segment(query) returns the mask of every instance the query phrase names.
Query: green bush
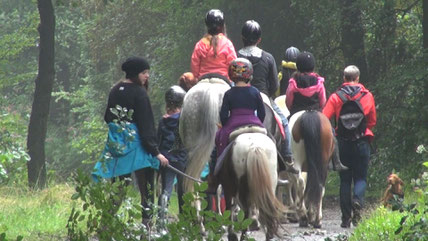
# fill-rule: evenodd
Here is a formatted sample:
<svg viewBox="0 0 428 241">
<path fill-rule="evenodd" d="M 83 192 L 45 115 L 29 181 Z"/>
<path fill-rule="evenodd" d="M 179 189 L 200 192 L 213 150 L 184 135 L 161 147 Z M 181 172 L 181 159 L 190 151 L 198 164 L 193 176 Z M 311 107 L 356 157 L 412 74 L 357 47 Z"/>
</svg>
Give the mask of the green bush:
<svg viewBox="0 0 428 241">
<path fill-rule="evenodd" d="M 226 232 L 223 226 L 230 226 L 237 232 L 246 228 L 251 224 L 251 219 L 244 219 L 244 214 L 241 210 L 237 216 L 237 221 L 232 221 L 231 216 L 231 212 L 227 211 L 222 215 L 206 209 L 207 205 L 204 192 L 207 187 L 206 182 L 199 186 L 195 183 L 195 191 L 184 195 L 185 203 L 183 207 L 183 213 L 178 215 L 178 221 L 171 222 L 163 224 L 158 220 L 157 215 L 159 208 L 152 203 L 153 219 L 157 221 L 157 226 L 161 227 L 158 233 L 146 230 L 145 226 L 141 223 L 141 214 L 142 208 L 137 199 L 137 195 L 133 195 L 133 187 L 125 185 L 122 181 L 113 182 L 105 180 L 97 183 L 93 182 L 89 176 L 79 172 L 74 179 L 76 183 L 76 192 L 71 198 L 75 200 L 80 199 L 80 206 L 72 209 L 67 226 L 69 240 L 87 241 L 95 237 L 101 240 L 140 240 L 141 237 L 150 237 L 151 240 L 202 240 L 200 218 L 204 219 L 205 234 L 206 232 L 205 240 L 220 240 Z M 198 219 L 197 211 L 193 204 L 197 199 L 201 202 L 202 211 L 199 212 L 199 217 Z"/>
<path fill-rule="evenodd" d="M 404 201 L 400 200 L 396 195 L 390 203 L 391 205 L 391 210 L 383 207 L 380 207 L 373 212 L 368 219 L 363 220 L 355 230 L 350 240 L 400 240 L 411 241 L 428 240 L 428 172 L 424 171 L 419 178 L 412 180 L 411 187 L 415 194 L 408 192 Z M 424 160 L 426 160 L 428 152 L 423 145 L 418 147 L 417 152 L 423 155 Z M 424 162 L 423 165 L 428 168 L 428 162 Z"/>
<path fill-rule="evenodd" d="M 15 112 L 10 111 L 10 113 L 4 113 L 0 112 L 0 184 L 6 185 L 9 184 L 22 184 L 27 180 L 26 163 L 30 158 L 28 154 L 25 150 L 26 131 L 27 127 L 25 122 L 20 115 Z"/>
</svg>

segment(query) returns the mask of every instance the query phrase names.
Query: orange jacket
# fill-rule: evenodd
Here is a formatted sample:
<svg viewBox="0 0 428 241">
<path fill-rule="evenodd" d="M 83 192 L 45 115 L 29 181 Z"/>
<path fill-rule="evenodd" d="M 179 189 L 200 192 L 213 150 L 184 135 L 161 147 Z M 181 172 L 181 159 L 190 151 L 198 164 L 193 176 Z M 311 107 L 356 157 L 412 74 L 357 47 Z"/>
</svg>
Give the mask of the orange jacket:
<svg viewBox="0 0 428 241">
<path fill-rule="evenodd" d="M 218 34 L 217 55 L 218 56 L 214 57 L 214 50 L 210 43 L 212 37 L 211 35 L 207 35 L 197 42 L 194 49 L 191 59 L 191 70 L 195 78 L 199 79 L 199 77 L 209 73 L 217 73 L 222 75 L 228 77 L 228 69 L 229 65 L 233 60 L 237 58 L 236 52 L 234 47 L 232 43 L 223 33 Z"/>
</svg>

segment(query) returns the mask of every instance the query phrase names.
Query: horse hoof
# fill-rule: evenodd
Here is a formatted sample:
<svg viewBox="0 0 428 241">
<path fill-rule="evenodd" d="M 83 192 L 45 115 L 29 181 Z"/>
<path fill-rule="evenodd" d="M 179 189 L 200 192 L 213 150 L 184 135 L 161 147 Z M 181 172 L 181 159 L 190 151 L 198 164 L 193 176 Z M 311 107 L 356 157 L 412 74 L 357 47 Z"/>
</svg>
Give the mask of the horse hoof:
<svg viewBox="0 0 428 241">
<path fill-rule="evenodd" d="M 308 227 L 308 221 L 306 220 L 300 220 L 299 223 L 299 227 Z"/>
<path fill-rule="evenodd" d="M 238 241 L 238 238 L 236 234 L 234 233 L 230 234 L 232 233 L 229 233 L 228 236 L 227 235 L 229 241 Z"/>
<path fill-rule="evenodd" d="M 299 221 L 298 217 L 295 215 L 288 215 L 287 218 L 290 223 L 298 223 Z"/>
<path fill-rule="evenodd" d="M 248 228 L 250 232 L 251 231 L 256 231 L 260 230 L 260 228 L 259 224 L 257 220 L 253 219 L 253 221 Z"/>
<path fill-rule="evenodd" d="M 280 220 L 281 225 L 282 224 L 286 224 L 290 222 L 289 221 L 287 217 L 281 217 Z"/>
<path fill-rule="evenodd" d="M 320 229 L 322 227 L 321 224 L 313 224 L 313 227 L 317 229 Z"/>
</svg>

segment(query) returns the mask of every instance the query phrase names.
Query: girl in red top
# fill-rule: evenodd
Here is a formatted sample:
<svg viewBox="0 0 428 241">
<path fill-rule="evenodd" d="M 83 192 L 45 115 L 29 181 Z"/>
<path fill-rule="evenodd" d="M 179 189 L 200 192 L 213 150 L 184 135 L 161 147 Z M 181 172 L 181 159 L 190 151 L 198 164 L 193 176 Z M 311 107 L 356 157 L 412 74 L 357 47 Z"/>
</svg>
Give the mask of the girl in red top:
<svg viewBox="0 0 428 241">
<path fill-rule="evenodd" d="M 224 34 L 224 13 L 217 9 L 211 9 L 206 15 L 205 21 L 208 31 L 201 40 L 196 43 L 191 59 L 191 70 L 195 78 L 198 79 L 202 76 L 209 73 L 216 73 L 226 77 L 228 77 L 228 68 L 231 62 L 237 57 L 236 54 L 235 49 L 232 43 Z"/>
</svg>

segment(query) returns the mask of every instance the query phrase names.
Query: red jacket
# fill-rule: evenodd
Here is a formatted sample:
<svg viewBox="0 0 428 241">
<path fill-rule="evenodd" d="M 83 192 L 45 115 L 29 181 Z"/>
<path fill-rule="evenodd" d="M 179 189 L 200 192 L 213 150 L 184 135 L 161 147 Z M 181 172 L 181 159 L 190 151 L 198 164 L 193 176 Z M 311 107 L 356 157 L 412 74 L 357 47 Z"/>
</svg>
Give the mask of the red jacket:
<svg viewBox="0 0 428 241">
<path fill-rule="evenodd" d="M 376 113 L 374 97 L 369 90 L 365 88 L 362 84 L 358 83 L 359 84 L 344 82 L 340 89 L 344 90 L 348 95 L 353 97 L 350 99 L 356 99 L 360 96 L 363 91 L 367 94 L 361 98 L 360 102 L 362 106 L 365 116 L 366 116 L 367 126 L 365 134 L 371 142 L 374 136 L 374 135 L 371 129 L 375 126 L 376 122 Z M 338 123 L 339 114 L 342 107 L 343 103 L 339 96 L 334 92 L 329 98 L 323 110 L 323 114 L 327 116 L 330 120 L 334 115 L 336 119 L 336 123 Z"/>
<path fill-rule="evenodd" d="M 228 77 L 228 69 L 229 65 L 233 60 L 237 58 L 236 52 L 232 42 L 226 37 L 221 32 L 218 36 L 217 51 L 217 55 L 215 58 L 213 48 L 210 43 L 212 35 L 207 35 L 202 38 L 195 46 L 191 59 L 191 70 L 195 78 L 199 79 L 198 78 L 206 74 L 211 73 L 217 73 L 222 75 Z"/>
</svg>

